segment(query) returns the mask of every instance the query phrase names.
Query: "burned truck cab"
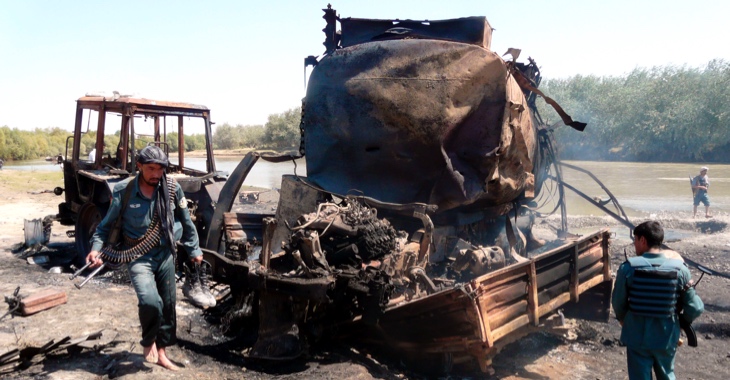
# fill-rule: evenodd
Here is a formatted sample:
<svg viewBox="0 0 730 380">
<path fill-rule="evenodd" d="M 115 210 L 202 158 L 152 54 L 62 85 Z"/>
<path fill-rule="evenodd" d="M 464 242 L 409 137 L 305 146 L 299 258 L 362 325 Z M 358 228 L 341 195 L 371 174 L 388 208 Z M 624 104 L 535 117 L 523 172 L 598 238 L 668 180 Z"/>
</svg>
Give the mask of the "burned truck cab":
<svg viewBox="0 0 730 380">
<path fill-rule="evenodd" d="M 74 234 L 78 255 L 75 262 L 81 265 L 90 248 L 90 239 L 109 206 L 114 185 L 128 177 L 136 175 L 136 152 L 148 145 L 158 145 L 168 154 L 170 165 L 166 173 L 179 183 L 184 191 L 199 233 L 204 236 L 213 214 L 214 203 L 226 178 L 226 174 L 217 172 L 213 155 L 210 110 L 205 106 L 177 102 L 154 100 L 121 95 L 116 92 L 111 96 L 89 94 L 77 100 L 74 134 L 67 138 L 65 155 L 62 161 L 65 187 L 54 190 L 57 195 L 64 194 L 64 201 L 59 204 L 59 212 L 55 217 L 61 224 L 75 227 L 69 234 Z M 185 133 L 204 135 L 206 156 L 193 169 L 186 158 Z"/>
</svg>

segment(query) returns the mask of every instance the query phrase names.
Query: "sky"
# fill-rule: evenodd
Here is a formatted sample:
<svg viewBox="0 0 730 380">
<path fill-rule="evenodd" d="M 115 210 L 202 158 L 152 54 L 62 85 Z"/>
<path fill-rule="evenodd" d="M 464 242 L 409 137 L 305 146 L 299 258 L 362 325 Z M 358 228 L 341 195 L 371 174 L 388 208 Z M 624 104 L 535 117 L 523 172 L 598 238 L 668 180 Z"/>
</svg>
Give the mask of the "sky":
<svg viewBox="0 0 730 380">
<path fill-rule="evenodd" d="M 248 125 L 265 124 L 269 116 L 299 106 L 305 94 L 303 61 L 307 55 L 321 56 L 324 51 L 323 11 L 328 1 L 299 0 L 157 1 L 126 0 L 121 2 L 86 0 L 60 1 L 0 0 L 0 126 L 28 130 L 56 127 L 72 131 L 75 114 L 75 100 L 88 93 L 117 91 L 145 98 L 178 101 L 204 105 L 211 109 L 211 119 L 217 124 Z M 623 0 L 602 1 L 584 0 L 514 0 L 510 1 L 414 0 L 331 0 L 332 6 L 341 17 L 388 19 L 434 20 L 485 15 L 493 28 L 492 49 L 501 56 L 510 47 L 522 49 L 521 62 L 532 56 L 540 67 L 544 79 L 566 78 L 577 75 L 619 76 L 638 68 L 674 65 L 701 68 L 713 59 L 730 60 L 728 21 L 729 1 Z"/>
</svg>

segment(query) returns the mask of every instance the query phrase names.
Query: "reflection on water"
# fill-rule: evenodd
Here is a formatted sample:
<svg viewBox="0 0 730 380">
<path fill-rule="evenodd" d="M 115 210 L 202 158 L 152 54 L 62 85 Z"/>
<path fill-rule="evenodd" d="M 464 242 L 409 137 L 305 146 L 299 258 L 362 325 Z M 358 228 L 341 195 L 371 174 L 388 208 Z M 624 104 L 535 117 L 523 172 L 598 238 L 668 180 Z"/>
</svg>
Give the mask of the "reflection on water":
<svg viewBox="0 0 730 380">
<path fill-rule="evenodd" d="M 692 195 L 688 177 L 698 175 L 700 166 L 709 166 L 711 208 L 713 212 L 730 209 L 730 165 L 714 164 L 694 164 L 571 161 L 566 162 L 590 171 L 599 178 L 617 199 L 629 216 L 647 216 L 652 213 L 681 211 L 692 213 Z M 281 184 L 281 176 L 285 174 L 294 174 L 295 166 L 292 162 L 275 164 L 259 159 L 246 179 L 244 185 L 269 188 L 279 188 Z M 580 190 L 590 197 L 608 198 L 603 189 L 586 174 L 563 167 L 564 181 Z M 566 189 L 568 213 L 572 215 L 602 215 L 603 212 L 568 189 Z M 60 166 L 41 160 L 6 162 L 4 169 L 11 170 L 60 170 Z M 216 167 L 220 171 L 232 172 L 243 157 L 216 157 Z M 204 158 L 186 157 L 186 165 L 199 170 L 205 170 Z M 296 174 L 306 176 L 306 167 L 304 159 L 296 160 Z M 544 189 L 542 196 L 543 200 L 550 194 L 550 189 Z M 551 205 L 547 204 L 542 210 L 549 211 Z M 558 189 L 551 190 L 557 195 Z"/>
</svg>

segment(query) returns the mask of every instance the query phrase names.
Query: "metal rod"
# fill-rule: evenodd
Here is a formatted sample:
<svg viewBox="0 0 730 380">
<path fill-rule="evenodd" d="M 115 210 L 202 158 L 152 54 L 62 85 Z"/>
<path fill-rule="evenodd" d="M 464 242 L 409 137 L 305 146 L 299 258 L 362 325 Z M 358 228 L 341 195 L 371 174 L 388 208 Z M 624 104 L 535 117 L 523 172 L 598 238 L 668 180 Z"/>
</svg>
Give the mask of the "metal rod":
<svg viewBox="0 0 730 380">
<path fill-rule="evenodd" d="M 72 280 L 78 276 L 86 269 L 91 265 L 91 262 L 88 262 L 88 263 L 79 269 L 71 275 L 69 279 Z"/>
<path fill-rule="evenodd" d="M 81 289 L 85 284 L 102 270 L 106 265 L 106 263 L 102 263 L 99 267 L 92 272 L 89 276 L 87 276 L 85 280 L 79 284 L 75 284 L 75 285 L 77 289 Z"/>
</svg>

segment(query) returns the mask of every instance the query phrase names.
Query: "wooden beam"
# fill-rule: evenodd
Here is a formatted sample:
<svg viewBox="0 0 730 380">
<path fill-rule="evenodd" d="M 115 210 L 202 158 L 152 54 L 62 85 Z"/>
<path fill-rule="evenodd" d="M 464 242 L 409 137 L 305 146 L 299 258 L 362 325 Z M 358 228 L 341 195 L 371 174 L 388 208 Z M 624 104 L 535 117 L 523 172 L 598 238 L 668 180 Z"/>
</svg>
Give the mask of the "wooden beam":
<svg viewBox="0 0 730 380">
<path fill-rule="evenodd" d="M 579 270 L 593 265 L 598 262 L 602 262 L 604 255 L 601 246 L 592 246 L 587 250 L 582 252 L 579 258 L 578 263 Z"/>
<path fill-rule="evenodd" d="M 536 326 L 539 324 L 538 303 L 538 299 L 537 278 L 535 262 L 533 260 L 528 269 L 529 280 L 528 283 L 528 314 L 533 325 Z"/>
<path fill-rule="evenodd" d="M 501 327 L 497 329 L 493 332 L 494 339 L 497 340 L 519 329 L 520 328 L 529 324 L 529 317 L 526 315 L 522 315 Z"/>
<path fill-rule="evenodd" d="M 527 300 L 522 300 L 507 307 L 502 309 L 497 312 L 490 313 L 488 320 L 491 326 L 494 327 L 500 328 L 504 325 L 509 324 L 512 320 L 521 318 L 523 317 L 528 318 L 528 323 L 529 321 L 527 310 Z M 497 329 L 493 329 L 493 332 Z"/>
<path fill-rule="evenodd" d="M 610 255 L 609 244 L 608 231 L 605 231 L 601 246 L 602 246 L 603 254 L 604 272 L 603 270 L 604 280 L 607 281 L 612 280 L 611 266 Z"/>
<path fill-rule="evenodd" d="M 542 305 L 540 305 L 538 309 L 539 311 L 538 315 L 542 316 L 554 311 L 565 303 L 569 302 L 571 298 L 569 293 L 563 293 Z"/>
<path fill-rule="evenodd" d="M 478 307 L 480 312 L 480 316 L 482 328 L 484 335 L 486 343 L 489 347 L 493 347 L 495 342 L 492 332 L 488 314 L 490 299 L 489 297 L 478 297 Z"/>
<path fill-rule="evenodd" d="M 593 287 L 605 281 L 602 274 L 601 276 L 596 276 L 580 284 L 581 285 L 577 288 L 579 293 L 583 293 Z"/>
<path fill-rule="evenodd" d="M 558 281 L 562 280 L 566 280 L 570 278 L 571 272 L 571 266 L 569 261 L 566 261 L 559 264 L 553 266 L 549 269 L 544 269 L 540 270 L 536 264 L 537 279 L 536 277 L 536 286 L 541 289 L 547 285 L 552 284 Z"/>
<path fill-rule="evenodd" d="M 575 302 L 579 302 L 579 297 L 578 288 L 580 280 L 579 279 L 579 273 L 578 260 L 580 252 L 577 245 L 573 247 L 573 251 L 571 261 L 570 286 L 570 291 L 571 301 Z"/>
<path fill-rule="evenodd" d="M 489 304 L 490 308 L 484 311 L 490 312 L 494 309 L 499 309 L 504 306 L 512 303 L 527 296 L 528 286 L 529 282 L 527 278 L 523 281 L 515 282 L 493 290 L 482 297 L 491 299 Z"/>
</svg>

